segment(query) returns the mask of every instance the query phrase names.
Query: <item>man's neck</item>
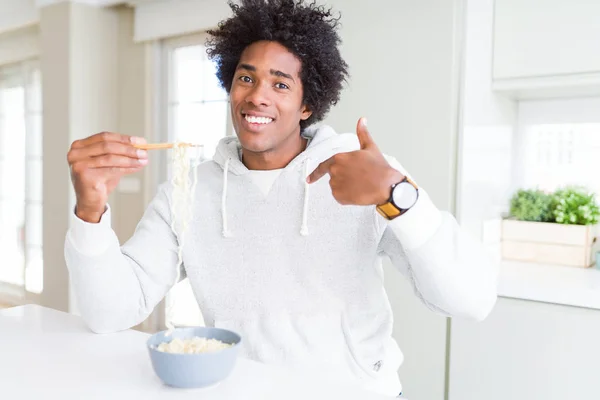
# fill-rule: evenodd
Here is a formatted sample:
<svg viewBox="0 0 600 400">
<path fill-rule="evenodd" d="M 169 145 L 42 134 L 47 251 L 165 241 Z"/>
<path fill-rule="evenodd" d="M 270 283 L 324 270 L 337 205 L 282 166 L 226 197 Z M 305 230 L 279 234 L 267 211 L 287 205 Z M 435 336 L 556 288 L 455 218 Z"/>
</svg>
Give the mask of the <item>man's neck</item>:
<svg viewBox="0 0 600 400">
<path fill-rule="evenodd" d="M 306 149 L 308 140 L 300 137 L 300 139 L 282 148 L 272 151 L 257 153 L 249 152 L 242 148 L 242 163 L 250 170 L 268 170 L 283 169 L 295 158 L 303 151 Z"/>
</svg>

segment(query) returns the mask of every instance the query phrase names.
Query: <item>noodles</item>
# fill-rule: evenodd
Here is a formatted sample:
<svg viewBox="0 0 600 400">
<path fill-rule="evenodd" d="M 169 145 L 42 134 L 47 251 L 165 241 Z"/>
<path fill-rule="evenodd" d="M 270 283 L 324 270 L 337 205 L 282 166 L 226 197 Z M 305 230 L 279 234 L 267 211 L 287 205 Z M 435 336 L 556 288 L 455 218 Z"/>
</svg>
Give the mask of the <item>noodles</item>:
<svg viewBox="0 0 600 400">
<path fill-rule="evenodd" d="M 188 154 L 188 150 L 192 147 L 181 143 L 176 143 L 172 152 L 172 176 L 171 180 L 172 188 L 172 194 L 170 206 L 171 216 L 171 228 L 177 239 L 178 245 L 178 258 L 176 268 L 176 276 L 175 285 L 179 282 L 181 275 L 181 268 L 183 264 L 183 250 L 189 223 L 192 217 L 193 206 L 195 191 L 197 183 L 197 166 L 200 160 L 201 152 L 199 151 L 192 166 L 191 158 Z M 174 327 L 173 323 L 174 303 L 172 296 L 167 298 L 166 316 L 167 336 L 173 331 Z M 193 176 L 190 180 L 190 171 L 193 167 Z"/>
<path fill-rule="evenodd" d="M 172 353 L 195 354 L 220 351 L 231 347 L 232 345 L 216 339 L 209 339 L 201 337 L 194 337 L 190 339 L 182 339 L 176 338 L 168 342 L 161 343 L 157 346 L 157 350 L 163 352 Z"/>
</svg>

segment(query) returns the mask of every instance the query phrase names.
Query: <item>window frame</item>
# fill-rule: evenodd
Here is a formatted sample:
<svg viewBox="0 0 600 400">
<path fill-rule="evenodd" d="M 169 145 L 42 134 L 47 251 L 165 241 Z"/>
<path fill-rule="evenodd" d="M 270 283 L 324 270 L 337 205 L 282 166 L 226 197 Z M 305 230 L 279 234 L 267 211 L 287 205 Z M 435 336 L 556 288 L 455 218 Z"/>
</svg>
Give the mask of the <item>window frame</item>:
<svg viewBox="0 0 600 400">
<path fill-rule="evenodd" d="M 30 58 L 7 64 L 0 64 L 0 69 L 6 69 L 13 68 L 19 71 L 21 83 L 25 86 L 24 102 L 26 135 L 30 134 L 31 126 L 31 116 L 39 115 L 43 119 L 42 88 L 42 81 L 40 60 L 37 58 Z M 42 304 L 43 288 L 41 293 L 32 292 L 27 290 L 27 234 L 28 216 L 27 209 L 31 204 L 28 194 L 28 181 L 31 174 L 31 166 L 27 161 L 29 156 L 25 153 L 25 191 L 24 195 L 25 201 L 24 205 L 25 209 L 24 224 L 24 248 L 23 285 L 19 285 L 0 281 L 0 304 L 14 306 L 34 303 L 35 304 Z M 40 103 L 40 110 L 34 110 L 30 108 L 32 76 L 36 69 L 40 75 L 39 89 Z M 44 274 L 48 273 L 48 268 L 44 265 L 41 279 L 43 285 L 44 279 Z M 41 201 L 42 211 L 42 222 L 43 220 L 44 201 L 43 197 Z M 39 157 L 39 161 L 43 162 L 43 152 Z M 43 128 L 40 124 L 42 139 L 43 142 Z M 43 166 L 41 181 L 43 186 Z M 42 260 L 43 258 L 43 241 L 42 243 Z"/>
</svg>

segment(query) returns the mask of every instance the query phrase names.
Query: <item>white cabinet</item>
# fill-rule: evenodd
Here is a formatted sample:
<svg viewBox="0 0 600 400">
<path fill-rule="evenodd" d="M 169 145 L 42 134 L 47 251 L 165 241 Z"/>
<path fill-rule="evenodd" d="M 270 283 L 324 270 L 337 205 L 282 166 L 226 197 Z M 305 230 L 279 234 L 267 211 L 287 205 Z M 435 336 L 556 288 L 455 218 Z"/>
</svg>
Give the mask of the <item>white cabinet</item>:
<svg viewBox="0 0 600 400">
<path fill-rule="evenodd" d="M 525 92 L 544 91 L 567 95 L 586 94 L 578 92 L 597 92 L 600 84 L 600 1 L 592 0 L 495 0 L 493 70 L 494 86 L 495 90 L 509 90 Z"/>
<path fill-rule="evenodd" d="M 500 298 L 496 307 L 488 319 L 480 323 L 462 321 L 456 319 L 452 321 L 449 379 L 449 400 L 537 400 L 563 400 L 567 399 L 596 400 L 600 397 L 600 311 L 528 301 Z"/>
</svg>

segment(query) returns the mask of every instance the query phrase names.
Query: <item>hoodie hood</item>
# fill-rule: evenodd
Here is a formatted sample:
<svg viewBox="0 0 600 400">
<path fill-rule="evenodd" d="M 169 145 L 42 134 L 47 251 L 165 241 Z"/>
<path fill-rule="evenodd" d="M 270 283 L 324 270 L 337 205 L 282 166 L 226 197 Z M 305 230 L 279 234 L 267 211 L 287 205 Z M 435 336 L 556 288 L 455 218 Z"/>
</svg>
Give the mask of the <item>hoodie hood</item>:
<svg viewBox="0 0 600 400">
<path fill-rule="evenodd" d="M 316 127 L 309 127 L 301 135 L 308 140 L 307 148 L 291 161 L 284 169 L 289 170 L 297 170 L 302 172 L 301 177 L 304 187 L 304 197 L 300 235 L 308 236 L 308 213 L 310 194 L 310 184 L 306 182 L 306 178 L 321 163 L 337 153 L 353 151 L 361 148 L 356 134 L 338 134 L 330 127 L 326 125 Z M 242 162 L 242 149 L 237 136 L 229 136 L 222 139 L 219 143 L 213 159 L 223 170 L 223 182 L 221 212 L 222 216 L 223 237 L 230 237 L 234 234 L 229 230 L 227 210 L 227 200 L 228 178 L 229 173 L 236 175 L 244 175 L 249 171 Z"/>
</svg>

